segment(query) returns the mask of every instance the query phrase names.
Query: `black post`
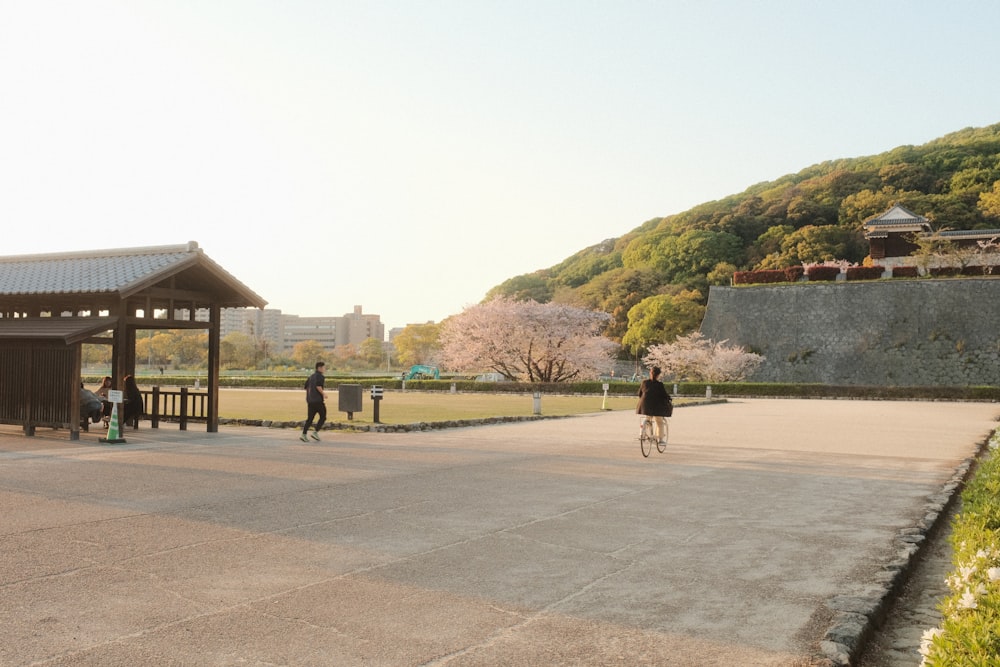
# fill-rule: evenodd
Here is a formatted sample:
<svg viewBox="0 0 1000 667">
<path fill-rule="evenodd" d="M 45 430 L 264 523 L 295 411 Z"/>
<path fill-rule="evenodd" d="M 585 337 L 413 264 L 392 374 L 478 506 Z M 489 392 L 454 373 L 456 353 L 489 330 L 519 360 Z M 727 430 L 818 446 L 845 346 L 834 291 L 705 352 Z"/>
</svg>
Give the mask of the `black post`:
<svg viewBox="0 0 1000 667">
<path fill-rule="evenodd" d="M 383 387 L 379 385 L 374 385 L 371 390 L 371 395 L 373 402 L 373 423 L 380 424 L 380 413 L 379 415 L 380 402 L 383 396 Z"/>
<path fill-rule="evenodd" d="M 151 428 L 158 428 L 160 415 L 160 387 L 155 385 L 152 389 L 152 394 L 150 410 L 151 412 Z"/>
<path fill-rule="evenodd" d="M 182 387 L 181 390 L 180 413 L 180 426 L 179 430 L 187 430 L 187 417 L 188 409 L 187 411 L 189 397 L 188 396 L 189 392 L 187 387 Z"/>
</svg>

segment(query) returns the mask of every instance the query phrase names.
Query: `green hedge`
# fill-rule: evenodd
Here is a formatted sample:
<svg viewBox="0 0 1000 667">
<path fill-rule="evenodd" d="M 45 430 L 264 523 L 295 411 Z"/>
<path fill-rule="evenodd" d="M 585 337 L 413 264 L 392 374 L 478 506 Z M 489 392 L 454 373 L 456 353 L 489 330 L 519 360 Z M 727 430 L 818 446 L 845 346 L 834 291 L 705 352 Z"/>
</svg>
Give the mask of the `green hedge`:
<svg viewBox="0 0 1000 667">
<path fill-rule="evenodd" d="M 889 387 L 812 384 L 756 383 L 700 383 L 684 382 L 675 383 L 665 381 L 669 392 L 685 396 L 704 396 L 710 386 L 713 396 L 812 398 L 899 399 L 1000 401 L 1000 387 Z M 454 382 L 457 391 L 480 391 L 504 393 L 530 393 L 536 391 L 555 394 L 602 394 L 604 382 L 597 381 L 566 383 L 520 383 L 514 382 L 486 383 L 470 381 L 424 380 L 406 382 L 406 389 L 440 391 L 448 391 Z M 639 384 L 634 382 L 608 382 L 610 395 L 636 395 Z M 396 380 L 383 383 L 387 389 L 400 389 L 400 382 Z"/>
<path fill-rule="evenodd" d="M 666 381 L 668 391 L 684 396 L 704 396 L 708 387 L 712 388 L 713 397 L 739 396 L 750 397 L 953 400 L 1000 401 L 1000 387 L 887 387 L 814 384 L 754 383 L 703 383 L 682 382 L 676 383 Z M 452 384 L 460 392 L 526 393 L 540 392 L 550 394 L 603 394 L 604 381 L 556 383 L 486 382 L 444 379 L 440 380 L 409 380 L 405 382 L 406 390 L 429 391 L 450 391 Z M 301 389 L 307 375 L 297 377 L 264 377 L 224 376 L 220 378 L 220 387 L 271 388 Z M 341 384 L 381 385 L 388 390 L 401 390 L 402 382 L 397 376 L 371 377 L 354 377 L 326 375 L 326 387 L 334 389 Z M 141 385 L 182 386 L 193 387 L 196 379 L 205 384 L 205 376 L 166 375 L 139 377 Z M 610 381 L 608 391 L 610 395 L 637 395 L 638 382 Z M 100 377 L 83 377 L 87 386 L 99 384 Z"/>
</svg>

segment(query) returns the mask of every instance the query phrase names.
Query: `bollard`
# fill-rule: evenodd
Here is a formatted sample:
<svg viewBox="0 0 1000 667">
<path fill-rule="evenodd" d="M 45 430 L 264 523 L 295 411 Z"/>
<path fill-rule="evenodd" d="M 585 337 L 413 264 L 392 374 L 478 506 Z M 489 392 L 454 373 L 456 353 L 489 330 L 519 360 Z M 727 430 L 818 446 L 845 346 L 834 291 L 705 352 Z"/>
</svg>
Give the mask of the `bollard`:
<svg viewBox="0 0 1000 667">
<path fill-rule="evenodd" d="M 712 395 L 712 390 L 711 386 L 706 386 L 706 399 L 711 399 Z"/>
<path fill-rule="evenodd" d="M 541 392 L 533 392 L 533 415 L 541 415 Z"/>
<path fill-rule="evenodd" d="M 457 391 L 456 384 L 455 382 L 451 383 L 450 392 L 452 394 L 456 394 Z"/>
<path fill-rule="evenodd" d="M 379 411 L 380 403 L 383 397 L 383 387 L 379 385 L 374 385 L 371 389 L 371 397 L 373 401 L 373 423 L 380 424 L 380 413 Z"/>
<path fill-rule="evenodd" d="M 673 394 L 676 395 L 678 394 L 678 384 L 676 383 L 674 383 L 673 388 Z"/>
</svg>

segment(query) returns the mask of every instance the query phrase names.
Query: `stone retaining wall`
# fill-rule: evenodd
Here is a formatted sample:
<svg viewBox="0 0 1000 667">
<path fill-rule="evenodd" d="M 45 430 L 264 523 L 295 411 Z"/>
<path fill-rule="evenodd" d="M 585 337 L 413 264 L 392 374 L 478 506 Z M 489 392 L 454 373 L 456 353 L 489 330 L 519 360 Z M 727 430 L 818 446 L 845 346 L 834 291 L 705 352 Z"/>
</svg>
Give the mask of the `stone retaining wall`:
<svg viewBox="0 0 1000 667">
<path fill-rule="evenodd" d="M 712 287 L 701 332 L 712 340 L 741 345 L 766 356 L 766 361 L 750 380 L 765 382 L 792 382 L 903 386 L 971 386 L 1000 384 L 1000 278 L 951 278 L 774 285 L 743 287 Z"/>
</svg>

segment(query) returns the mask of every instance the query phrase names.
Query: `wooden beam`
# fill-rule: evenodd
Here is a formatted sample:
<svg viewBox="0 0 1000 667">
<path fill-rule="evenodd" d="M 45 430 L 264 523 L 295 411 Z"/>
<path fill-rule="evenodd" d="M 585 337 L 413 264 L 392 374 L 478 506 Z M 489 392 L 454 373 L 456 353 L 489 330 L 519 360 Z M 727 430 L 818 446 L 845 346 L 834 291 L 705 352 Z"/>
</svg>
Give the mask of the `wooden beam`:
<svg viewBox="0 0 1000 667">
<path fill-rule="evenodd" d="M 209 304 L 217 299 L 213 295 L 205 292 L 172 288 L 154 287 L 149 288 L 142 293 L 153 299 L 161 299 L 169 301 L 191 302 Z"/>
<path fill-rule="evenodd" d="M 82 343 L 89 344 L 96 344 L 113 345 L 114 343 L 113 338 L 105 336 L 95 336 L 86 339 L 82 341 Z"/>
<path fill-rule="evenodd" d="M 151 319 L 131 317 L 126 319 L 126 324 L 133 327 L 143 329 L 209 329 L 212 325 L 208 322 L 188 320 L 166 319 Z"/>
</svg>

